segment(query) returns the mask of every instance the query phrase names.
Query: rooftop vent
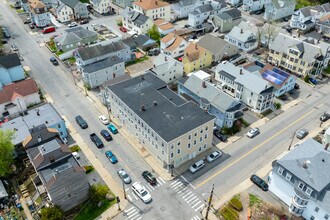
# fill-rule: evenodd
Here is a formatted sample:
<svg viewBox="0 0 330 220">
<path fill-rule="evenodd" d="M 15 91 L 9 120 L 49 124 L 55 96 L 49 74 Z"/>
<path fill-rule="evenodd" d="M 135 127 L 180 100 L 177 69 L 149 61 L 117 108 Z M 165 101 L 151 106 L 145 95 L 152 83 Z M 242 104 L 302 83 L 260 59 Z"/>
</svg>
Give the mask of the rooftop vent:
<svg viewBox="0 0 330 220">
<path fill-rule="evenodd" d="M 208 87 L 206 85 L 206 82 L 204 80 L 202 83 L 202 87 L 204 88 Z"/>
<path fill-rule="evenodd" d="M 243 29 L 241 29 L 240 33 L 243 34 Z"/>
<path fill-rule="evenodd" d="M 243 71 L 244 70 L 240 69 L 240 75 L 243 75 Z"/>
<path fill-rule="evenodd" d="M 145 106 L 146 105 L 141 105 L 141 109 L 139 110 L 143 111 L 146 111 Z"/>
<path fill-rule="evenodd" d="M 42 141 L 42 139 L 40 135 L 37 137 L 37 141 L 40 142 Z"/>
<path fill-rule="evenodd" d="M 153 103 L 156 107 L 157 103 L 156 100 L 155 102 L 154 100 Z"/>
<path fill-rule="evenodd" d="M 304 161 L 304 162 L 302 166 L 305 170 L 306 169 L 308 168 L 308 164 L 311 162 L 308 160 Z"/>
</svg>

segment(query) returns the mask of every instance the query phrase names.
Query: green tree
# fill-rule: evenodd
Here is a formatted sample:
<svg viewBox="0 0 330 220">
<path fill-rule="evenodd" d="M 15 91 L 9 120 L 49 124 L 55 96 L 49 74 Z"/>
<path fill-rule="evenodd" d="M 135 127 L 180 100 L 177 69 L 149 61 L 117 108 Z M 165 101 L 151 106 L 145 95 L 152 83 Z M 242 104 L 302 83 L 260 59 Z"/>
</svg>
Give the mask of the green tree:
<svg viewBox="0 0 330 220">
<path fill-rule="evenodd" d="M 106 195 L 110 192 L 109 188 L 105 185 L 99 183 L 91 186 L 90 191 L 90 195 L 92 204 L 98 204 L 98 203 L 106 200 Z"/>
<path fill-rule="evenodd" d="M 309 83 L 309 80 L 310 78 L 308 74 L 306 74 L 304 78 L 304 81 L 307 83 Z"/>
<path fill-rule="evenodd" d="M 13 131 L 5 130 L 0 130 L 0 177 L 2 177 L 6 176 L 12 172 L 12 169 L 10 169 L 10 165 L 13 163 L 14 159 L 14 145 L 12 142 L 12 140 L 14 133 Z"/>
<path fill-rule="evenodd" d="M 51 207 L 43 208 L 41 211 L 41 220 L 63 220 L 65 216 L 64 213 L 64 211 L 58 206 L 53 206 Z"/>
<path fill-rule="evenodd" d="M 151 39 L 152 39 L 158 42 L 159 43 L 161 38 L 161 34 L 160 34 L 156 25 L 153 25 L 148 31 L 148 33 Z"/>
</svg>

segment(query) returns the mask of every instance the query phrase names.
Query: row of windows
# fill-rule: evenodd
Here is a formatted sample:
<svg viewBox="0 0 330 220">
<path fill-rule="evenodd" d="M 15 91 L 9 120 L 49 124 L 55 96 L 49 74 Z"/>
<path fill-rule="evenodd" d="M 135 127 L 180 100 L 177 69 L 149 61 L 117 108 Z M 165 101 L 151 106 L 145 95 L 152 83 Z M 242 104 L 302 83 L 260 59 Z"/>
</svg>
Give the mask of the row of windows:
<svg viewBox="0 0 330 220">
<path fill-rule="evenodd" d="M 199 147 L 198 150 L 199 152 L 203 150 L 201 149 L 206 149 L 207 148 L 207 144 L 203 144 L 205 145 Z M 181 149 L 177 149 L 177 154 L 175 155 L 180 155 L 181 151 Z M 170 158 L 173 158 L 174 156 L 174 152 L 171 152 L 170 154 Z M 187 156 L 186 154 L 185 158 Z"/>
</svg>

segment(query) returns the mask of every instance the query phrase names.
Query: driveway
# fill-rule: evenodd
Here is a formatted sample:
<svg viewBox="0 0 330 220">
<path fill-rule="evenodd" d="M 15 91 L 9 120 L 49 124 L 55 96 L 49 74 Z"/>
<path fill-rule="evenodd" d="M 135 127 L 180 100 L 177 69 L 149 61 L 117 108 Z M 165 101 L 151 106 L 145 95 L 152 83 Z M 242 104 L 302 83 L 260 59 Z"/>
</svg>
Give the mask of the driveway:
<svg viewBox="0 0 330 220">
<path fill-rule="evenodd" d="M 146 60 L 142 62 L 131 65 L 126 67 L 126 69 L 132 77 L 135 77 L 140 75 L 144 73 L 145 71 L 145 70 L 149 69 L 153 67 L 153 57 L 148 57 L 148 60 Z"/>
</svg>

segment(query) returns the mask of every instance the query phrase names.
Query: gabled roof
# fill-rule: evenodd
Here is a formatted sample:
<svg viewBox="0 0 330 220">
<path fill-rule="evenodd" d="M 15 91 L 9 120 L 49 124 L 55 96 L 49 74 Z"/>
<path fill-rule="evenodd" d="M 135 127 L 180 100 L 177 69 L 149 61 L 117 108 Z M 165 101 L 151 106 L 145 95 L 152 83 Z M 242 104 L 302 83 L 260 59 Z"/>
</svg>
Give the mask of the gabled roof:
<svg viewBox="0 0 330 220">
<path fill-rule="evenodd" d="M 165 55 L 164 53 L 160 53 L 154 60 L 153 63 L 154 65 L 152 69 L 151 67 L 151 71 L 158 75 L 168 72 L 173 66 L 177 66 L 177 65 L 182 67 L 182 72 L 183 70 L 183 64 L 169 56 Z"/>
<path fill-rule="evenodd" d="M 226 47 L 229 45 L 231 46 L 229 47 L 235 47 L 238 49 L 235 45 L 233 45 L 222 39 L 218 37 L 213 36 L 209 34 L 205 34 L 197 43 L 198 45 L 209 51 L 214 55 L 220 52 Z"/>
<path fill-rule="evenodd" d="M 177 4 L 179 4 L 183 6 L 194 5 L 195 4 L 197 0 L 179 0 L 181 1 Z"/>
<path fill-rule="evenodd" d="M 229 15 L 231 17 L 232 17 L 233 20 L 237 19 L 241 17 L 241 11 L 235 8 L 231 9 L 230 9 L 224 12 L 225 13 Z"/>
<path fill-rule="evenodd" d="M 272 5 L 276 8 L 279 9 L 280 9 L 294 5 L 295 7 L 296 3 L 296 0 L 271 0 Z"/>
<path fill-rule="evenodd" d="M 213 8 L 211 4 L 206 4 L 196 7 L 194 11 L 196 11 L 200 13 L 203 13 L 213 11 Z"/>
<path fill-rule="evenodd" d="M 161 42 L 166 43 L 171 42 L 169 41 L 175 40 L 169 45 L 164 50 L 168 51 L 172 51 L 178 48 L 183 41 L 185 41 L 185 39 L 184 38 L 179 36 L 172 33 L 169 33 L 169 34 L 162 38 L 161 41 Z"/>
<path fill-rule="evenodd" d="M 60 43 L 61 45 L 65 45 L 70 44 L 75 42 L 79 42 L 83 40 L 85 38 L 92 36 L 97 36 L 97 33 L 93 31 L 87 29 L 80 26 L 75 27 L 71 28 L 65 30 L 63 34 L 63 35 L 60 36 L 55 38 L 54 41 Z"/>
<path fill-rule="evenodd" d="M 73 9 L 75 8 L 73 7 L 77 7 L 76 6 L 79 2 L 79 0 L 59 0 L 59 1 Z"/>
<path fill-rule="evenodd" d="M 123 17 L 130 21 L 134 23 L 134 25 L 139 26 L 145 24 L 148 20 L 152 20 L 149 17 L 137 11 L 130 9 L 132 8 L 126 7 L 122 14 Z"/>
<path fill-rule="evenodd" d="M 329 186 L 330 182 L 330 152 L 325 150 L 324 149 L 323 145 L 312 139 L 308 139 L 292 150 L 287 154 L 277 161 L 277 163 L 310 186 L 314 189 L 319 192 Z"/>
<path fill-rule="evenodd" d="M 169 22 L 162 19 L 158 19 L 154 21 L 154 24 L 160 29 L 164 31 L 166 30 L 173 29 L 174 29 L 173 23 L 172 25 L 170 22 Z"/>
<path fill-rule="evenodd" d="M 104 55 L 110 53 L 123 50 L 124 49 L 128 48 L 128 46 L 121 41 L 117 41 L 119 42 L 114 42 L 106 45 L 102 45 L 98 44 L 99 45 L 91 46 L 87 47 L 78 49 L 78 52 L 77 52 L 82 60 L 87 60 Z"/>
<path fill-rule="evenodd" d="M 0 104 L 2 104 L 13 101 L 12 100 L 14 95 L 16 96 L 19 95 L 24 97 L 33 94 L 38 93 L 39 90 L 37 85 L 35 81 L 31 78 L 29 78 L 24 80 L 16 82 L 3 86 L 2 90 L 0 90 Z"/>
<path fill-rule="evenodd" d="M 140 7 L 145 10 L 155 9 L 158 8 L 168 6 L 170 6 L 170 4 L 166 2 L 157 0 L 138 0 L 132 3 Z"/>
<path fill-rule="evenodd" d="M 191 62 L 198 60 L 200 58 L 201 54 L 204 54 L 206 50 L 202 47 L 198 46 L 198 44 L 192 43 L 190 43 L 184 51 L 185 57 L 187 57 L 190 63 Z"/>
<path fill-rule="evenodd" d="M 118 57 L 116 56 L 114 56 L 97 62 L 91 63 L 93 64 L 86 65 L 82 67 L 84 73 L 93 73 L 100 70 L 108 68 L 120 63 L 124 63 L 124 61 Z"/>
<path fill-rule="evenodd" d="M 231 38 L 234 38 L 242 42 L 248 42 L 250 37 L 253 36 L 254 38 L 256 37 L 254 33 L 248 28 L 245 28 L 249 26 L 249 24 L 247 22 L 243 21 L 241 21 L 239 25 L 234 27 L 233 28 L 227 35 Z"/>
<path fill-rule="evenodd" d="M 0 67 L 6 68 L 6 69 L 21 65 L 20 59 L 19 58 L 17 54 L 18 53 L 13 53 L 11 54 L 0 56 Z"/>
</svg>

